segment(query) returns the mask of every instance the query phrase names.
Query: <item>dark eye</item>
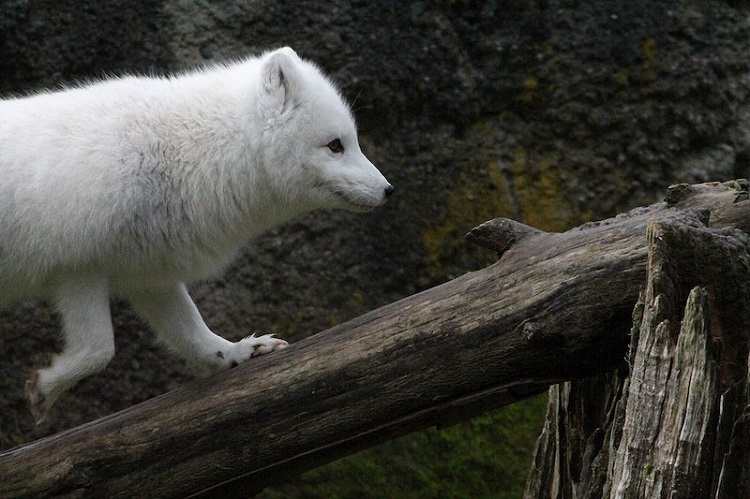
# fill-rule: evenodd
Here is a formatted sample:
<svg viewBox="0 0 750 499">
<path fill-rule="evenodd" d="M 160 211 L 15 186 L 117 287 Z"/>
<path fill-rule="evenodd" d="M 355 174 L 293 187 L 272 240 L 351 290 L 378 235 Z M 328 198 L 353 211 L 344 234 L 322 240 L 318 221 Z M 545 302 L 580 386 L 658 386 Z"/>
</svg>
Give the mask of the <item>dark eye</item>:
<svg viewBox="0 0 750 499">
<path fill-rule="evenodd" d="M 342 144 L 340 139 L 337 138 L 328 143 L 327 146 L 333 153 L 342 153 L 344 152 L 344 148 Z"/>
</svg>

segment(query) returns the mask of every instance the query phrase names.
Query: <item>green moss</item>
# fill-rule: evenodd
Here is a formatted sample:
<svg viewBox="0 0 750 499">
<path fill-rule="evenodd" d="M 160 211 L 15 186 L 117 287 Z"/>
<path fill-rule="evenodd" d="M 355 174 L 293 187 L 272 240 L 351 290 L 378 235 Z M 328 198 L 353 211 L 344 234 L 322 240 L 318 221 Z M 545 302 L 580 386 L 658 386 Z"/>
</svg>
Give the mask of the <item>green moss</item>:
<svg viewBox="0 0 750 499">
<path fill-rule="evenodd" d="M 454 181 L 447 197 L 443 217 L 422 233 L 422 240 L 429 279 L 435 279 L 446 275 L 446 266 L 458 262 L 478 262 L 474 248 L 464 242 L 464 236 L 470 229 L 488 220 L 498 217 L 512 218 L 543 230 L 552 231 L 562 231 L 581 221 L 566 195 L 567 181 L 564 173 L 559 170 L 556 153 L 540 153 L 517 146 L 512 151 L 503 150 L 503 144 L 491 141 L 497 135 L 484 124 L 477 124 L 471 131 L 466 140 L 471 146 L 484 148 L 472 158 L 478 161 L 487 158 L 483 168 L 478 168 L 474 165 L 457 165 L 457 171 L 461 172 Z"/>
<path fill-rule="evenodd" d="M 642 42 L 643 64 L 647 67 L 653 66 L 657 60 L 658 53 L 657 48 L 656 40 L 652 37 L 646 37 Z"/>
<path fill-rule="evenodd" d="M 644 474 L 645 476 L 649 476 L 653 471 L 653 464 L 648 462 L 644 468 Z"/>
<path fill-rule="evenodd" d="M 613 76 L 613 80 L 618 86 L 625 87 L 631 84 L 631 74 L 636 74 L 640 73 L 640 78 L 643 79 L 645 77 L 652 78 L 656 75 L 654 71 L 659 62 L 657 43 L 655 38 L 651 37 L 645 37 L 641 43 L 641 59 L 638 64 L 631 67 L 618 69 Z"/>
<path fill-rule="evenodd" d="M 629 83 L 630 72 L 628 69 L 622 68 L 615 73 L 614 78 L 615 83 L 621 86 L 628 86 L 630 82 Z"/>
<path fill-rule="evenodd" d="M 521 497 L 531 462 L 535 442 L 541 430 L 546 406 L 546 395 L 506 407 L 444 430 L 432 429 L 412 434 L 372 448 L 309 472 L 288 485 L 266 490 L 258 497 L 263 499 L 298 498 L 373 498 L 390 497 L 413 498 L 431 498 L 435 497 L 508 499 Z"/>
<path fill-rule="evenodd" d="M 470 229 L 483 222 L 501 215 L 507 215 L 513 211 L 509 202 L 504 178 L 497 163 L 491 162 L 484 173 L 476 176 L 462 174 L 447 199 L 448 206 L 444 218 L 423 233 L 422 238 L 430 277 L 443 276 L 446 262 L 456 262 L 464 260 L 466 252 L 470 250 L 464 240 L 464 236 Z"/>
<path fill-rule="evenodd" d="M 561 231 L 568 228 L 577 221 L 577 217 L 572 216 L 568 207 L 565 195 L 564 179 L 561 173 L 557 168 L 557 163 L 553 154 L 540 155 L 530 158 L 528 153 L 524 148 L 518 147 L 514 152 L 510 168 L 512 173 L 518 200 L 523 217 L 522 221 L 528 225 L 547 231 Z"/>
<path fill-rule="evenodd" d="M 533 76 L 529 76 L 524 80 L 523 85 L 523 89 L 520 98 L 521 101 L 526 104 L 529 104 L 533 102 L 537 96 L 537 91 L 539 86 L 539 82 L 537 78 Z"/>
</svg>

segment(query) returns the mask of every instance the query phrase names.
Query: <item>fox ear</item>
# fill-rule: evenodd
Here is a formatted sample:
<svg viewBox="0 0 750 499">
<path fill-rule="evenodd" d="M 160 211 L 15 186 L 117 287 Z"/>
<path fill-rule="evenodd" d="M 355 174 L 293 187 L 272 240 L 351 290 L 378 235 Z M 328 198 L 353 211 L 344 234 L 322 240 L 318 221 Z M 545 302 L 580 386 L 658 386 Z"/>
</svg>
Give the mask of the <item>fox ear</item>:
<svg viewBox="0 0 750 499">
<path fill-rule="evenodd" d="M 283 112 L 295 98 L 298 89 L 299 75 L 299 69 L 296 64 L 300 60 L 296 53 L 288 47 L 273 51 L 264 64 L 262 73 L 263 77 L 263 85 L 265 93 L 280 107 Z"/>
</svg>

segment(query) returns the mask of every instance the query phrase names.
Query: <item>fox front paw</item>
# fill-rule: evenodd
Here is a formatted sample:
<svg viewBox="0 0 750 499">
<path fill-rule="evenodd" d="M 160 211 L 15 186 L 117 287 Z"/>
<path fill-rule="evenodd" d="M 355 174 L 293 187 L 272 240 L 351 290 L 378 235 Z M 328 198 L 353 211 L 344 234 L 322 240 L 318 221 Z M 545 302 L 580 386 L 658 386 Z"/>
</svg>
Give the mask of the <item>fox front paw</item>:
<svg viewBox="0 0 750 499">
<path fill-rule="evenodd" d="M 270 353 L 274 351 L 285 348 L 289 345 L 285 340 L 273 337 L 271 334 L 257 337 L 253 334 L 233 344 L 232 348 L 228 355 L 224 354 L 220 355 L 225 361 L 225 368 L 233 368 L 246 361 L 251 358 Z"/>
</svg>

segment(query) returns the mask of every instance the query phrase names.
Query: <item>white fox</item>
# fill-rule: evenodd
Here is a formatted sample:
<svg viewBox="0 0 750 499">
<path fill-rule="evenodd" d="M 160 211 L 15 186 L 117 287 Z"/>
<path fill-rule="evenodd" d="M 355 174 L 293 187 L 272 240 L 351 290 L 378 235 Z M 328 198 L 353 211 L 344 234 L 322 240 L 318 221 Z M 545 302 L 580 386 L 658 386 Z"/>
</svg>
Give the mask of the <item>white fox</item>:
<svg viewBox="0 0 750 499">
<path fill-rule="evenodd" d="M 34 372 L 25 387 L 33 412 L 40 421 L 60 395 L 77 381 L 104 368 L 115 353 L 108 297 L 122 296 L 147 320 L 161 341 L 193 365 L 211 371 L 230 368 L 255 356 L 283 348 L 288 343 L 270 336 L 250 336 L 234 344 L 209 330 L 188 294 L 185 283 L 217 275 L 251 237 L 300 213 L 320 208 L 340 208 L 363 212 L 383 204 L 394 188 L 361 152 L 351 111 L 331 82 L 311 63 L 300 59 L 292 49 L 284 48 L 244 61 L 165 78 L 126 77 L 29 97 L 0 99 L 0 307 L 36 297 L 53 301 L 61 315 L 65 346 L 49 367 Z"/>
</svg>

